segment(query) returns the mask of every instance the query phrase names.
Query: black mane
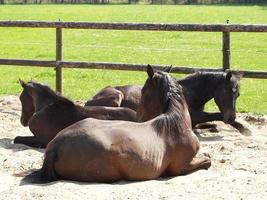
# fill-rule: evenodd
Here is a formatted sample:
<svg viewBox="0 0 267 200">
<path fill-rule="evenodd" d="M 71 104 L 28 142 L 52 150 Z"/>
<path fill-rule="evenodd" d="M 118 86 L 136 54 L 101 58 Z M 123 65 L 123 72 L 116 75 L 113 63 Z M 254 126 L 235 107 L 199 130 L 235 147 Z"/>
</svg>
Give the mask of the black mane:
<svg viewBox="0 0 267 200">
<path fill-rule="evenodd" d="M 33 88 L 35 88 L 39 93 L 40 91 L 40 95 L 46 95 L 54 99 L 55 103 L 61 103 L 69 105 L 74 105 L 72 106 L 76 105 L 72 101 L 67 98 L 62 96 L 57 92 L 56 92 L 49 87 L 48 85 L 44 85 L 33 81 L 31 81 L 27 83 L 33 86 Z"/>
<path fill-rule="evenodd" d="M 165 132 L 169 134 L 173 133 L 177 133 L 181 132 L 181 127 L 184 123 L 185 122 L 183 109 L 182 109 L 186 103 L 185 98 L 183 94 L 182 88 L 177 81 L 169 76 L 169 74 L 162 72 L 155 72 L 160 74 L 161 76 L 159 83 L 159 88 L 162 93 L 162 102 L 164 102 L 163 107 L 164 109 L 162 114 L 156 118 L 157 119 L 153 122 L 153 126 L 157 132 L 161 132 L 159 133 Z M 187 110 L 187 105 L 186 108 Z"/>
<path fill-rule="evenodd" d="M 207 82 L 214 81 L 219 82 L 225 79 L 225 74 L 226 76 L 225 72 L 205 72 L 201 71 L 197 72 L 188 76 L 180 81 L 185 82 L 189 80 L 192 81 L 192 80 L 199 81 L 199 79 L 202 79 L 202 77 L 206 77 L 205 78 Z"/>
<path fill-rule="evenodd" d="M 208 101 L 214 97 L 214 92 L 218 87 L 219 85 L 227 83 L 226 82 L 226 73 L 224 72 L 197 72 L 183 79 L 178 80 L 179 84 L 183 87 L 184 93 L 186 97 L 187 102 L 190 108 L 198 109 L 202 107 Z M 234 88 L 239 91 L 239 80 L 233 75 L 229 84 L 230 87 Z"/>
</svg>

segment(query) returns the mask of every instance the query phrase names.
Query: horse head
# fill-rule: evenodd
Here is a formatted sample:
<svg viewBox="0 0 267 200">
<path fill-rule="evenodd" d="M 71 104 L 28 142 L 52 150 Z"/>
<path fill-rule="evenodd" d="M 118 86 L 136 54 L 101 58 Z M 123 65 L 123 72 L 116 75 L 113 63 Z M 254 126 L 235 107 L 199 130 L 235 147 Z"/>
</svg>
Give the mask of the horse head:
<svg viewBox="0 0 267 200">
<path fill-rule="evenodd" d="M 35 111 L 34 101 L 32 96 L 33 92 L 32 91 L 33 85 L 30 83 L 25 83 L 23 80 L 19 79 L 20 84 L 23 89 L 22 93 L 21 93 L 19 98 L 21 102 L 22 108 L 22 112 L 20 120 L 22 125 L 25 126 L 27 126 L 30 119 L 34 113 Z"/>
<path fill-rule="evenodd" d="M 149 64 L 147 67 L 148 80 L 147 78 L 146 82 L 141 91 L 141 98 L 139 106 L 137 110 L 137 120 L 140 121 L 147 121 L 159 115 L 165 111 L 166 110 L 166 106 L 168 102 L 169 97 L 168 96 L 168 91 L 165 91 L 170 87 L 167 87 L 168 82 L 163 80 L 162 76 L 163 74 L 167 74 L 168 72 L 159 71 L 155 71 Z"/>
<path fill-rule="evenodd" d="M 20 79 L 20 83 L 23 89 L 23 90 L 20 96 L 20 99 L 22 106 L 21 124 L 24 126 L 27 126 L 30 120 L 34 113 L 39 111 L 45 107 L 50 106 L 48 105 L 56 104 L 64 106 L 74 106 L 74 103 L 68 99 L 62 96 L 56 92 L 52 90 L 49 86 L 45 85 L 35 82 L 31 81 L 26 83 Z"/>
<path fill-rule="evenodd" d="M 239 96 L 240 84 L 239 84 L 241 76 L 242 75 L 233 75 L 231 71 L 227 71 L 225 75 L 225 78 L 223 82 L 219 85 L 215 91 L 214 98 L 215 102 L 219 108 L 219 109 L 223 115 L 223 121 L 226 123 L 230 123 L 234 121 L 236 117 L 236 101 Z"/>
</svg>

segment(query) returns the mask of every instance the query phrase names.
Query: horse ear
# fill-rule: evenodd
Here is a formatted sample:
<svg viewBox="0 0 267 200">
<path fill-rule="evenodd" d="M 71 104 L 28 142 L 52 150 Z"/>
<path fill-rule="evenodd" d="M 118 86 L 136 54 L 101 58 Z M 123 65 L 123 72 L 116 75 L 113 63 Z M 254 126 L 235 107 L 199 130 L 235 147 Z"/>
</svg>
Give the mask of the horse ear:
<svg viewBox="0 0 267 200">
<path fill-rule="evenodd" d="M 239 80 L 243 77 L 244 73 L 245 72 L 237 72 L 235 75 L 238 80 Z"/>
<path fill-rule="evenodd" d="M 147 73 L 150 79 L 152 79 L 154 75 L 154 70 L 148 63 L 147 68 Z"/>
<path fill-rule="evenodd" d="M 170 73 L 172 69 L 172 65 L 171 65 L 168 67 L 164 68 L 164 72 Z"/>
<path fill-rule="evenodd" d="M 232 76 L 232 72 L 231 71 L 227 71 L 226 74 L 226 81 L 230 82 Z"/>
<path fill-rule="evenodd" d="M 19 79 L 19 82 L 22 87 L 25 88 L 26 84 L 23 80 Z"/>
</svg>

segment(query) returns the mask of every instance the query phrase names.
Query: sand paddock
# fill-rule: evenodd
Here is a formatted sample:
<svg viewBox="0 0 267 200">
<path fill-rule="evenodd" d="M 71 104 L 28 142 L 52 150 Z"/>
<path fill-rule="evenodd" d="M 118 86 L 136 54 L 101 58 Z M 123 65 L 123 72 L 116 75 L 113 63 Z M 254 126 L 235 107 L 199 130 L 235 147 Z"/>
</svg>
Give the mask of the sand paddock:
<svg viewBox="0 0 267 200">
<path fill-rule="evenodd" d="M 257 116 L 246 114 L 238 114 L 238 121 L 243 124 L 251 130 L 251 135 L 242 134 L 231 126 L 216 121 L 218 132 L 211 130 L 200 130 L 198 136 L 201 143 L 201 149 L 198 155 L 199 157 L 208 156 L 212 159 L 212 167 L 207 171 L 202 170 L 189 175 L 142 182 L 130 182 L 122 181 L 112 184 L 85 183 L 66 181 L 59 181 L 43 185 L 20 185 L 21 178 L 12 175 L 18 172 L 41 167 L 44 150 L 40 150 L 23 145 L 13 144 L 14 136 L 31 135 L 29 129 L 22 127 L 19 120 L 21 109 L 19 100 L 17 96 L 0 97 L 0 164 L 0 199 L 18 199 L 22 200 L 31 199 L 117 199 L 225 199 L 267 199 L 267 116 Z"/>
</svg>

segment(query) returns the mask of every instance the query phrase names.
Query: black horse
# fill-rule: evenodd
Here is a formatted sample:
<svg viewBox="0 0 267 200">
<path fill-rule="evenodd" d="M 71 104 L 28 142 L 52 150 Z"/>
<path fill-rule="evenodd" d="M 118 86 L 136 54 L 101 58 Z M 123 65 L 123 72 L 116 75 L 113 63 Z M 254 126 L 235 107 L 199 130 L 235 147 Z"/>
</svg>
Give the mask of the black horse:
<svg viewBox="0 0 267 200">
<path fill-rule="evenodd" d="M 226 123 L 233 123 L 236 117 L 236 100 L 239 95 L 240 83 L 239 85 L 241 75 L 235 75 L 230 71 L 225 72 L 197 72 L 183 79 L 177 80 L 182 87 L 189 109 L 192 122 L 192 126 L 202 123 L 213 121 L 223 121 Z M 90 100 L 86 102 L 85 106 L 104 106 L 127 107 L 137 111 L 141 96 L 141 86 L 128 85 L 126 86 L 121 86 L 113 87 L 109 86 L 103 89 Z M 212 99 L 213 97 L 214 99 L 220 111 L 221 112 L 212 113 L 204 112 L 204 107 L 206 103 Z"/>
<path fill-rule="evenodd" d="M 223 72 L 198 72 L 185 78 L 178 81 L 182 86 L 184 94 L 186 98 L 187 104 L 188 104 L 193 126 L 197 124 L 206 122 L 215 121 L 223 121 L 226 123 L 233 123 L 236 117 L 236 100 L 239 96 L 240 85 L 239 83 L 240 79 L 240 75 L 234 75 L 229 71 L 225 73 Z M 221 112 L 212 113 L 204 112 L 204 107 L 206 103 L 212 99 L 213 97 L 215 101 L 220 111 Z"/>
</svg>

